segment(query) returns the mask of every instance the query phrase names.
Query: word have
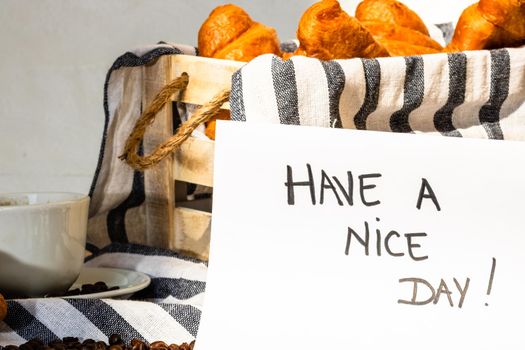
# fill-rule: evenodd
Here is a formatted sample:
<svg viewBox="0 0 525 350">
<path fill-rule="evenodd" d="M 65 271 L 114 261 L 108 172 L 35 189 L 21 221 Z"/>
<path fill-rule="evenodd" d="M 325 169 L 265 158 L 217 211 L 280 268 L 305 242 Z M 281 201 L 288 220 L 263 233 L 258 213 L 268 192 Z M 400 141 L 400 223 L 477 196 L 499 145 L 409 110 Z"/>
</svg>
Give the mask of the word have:
<svg viewBox="0 0 525 350">
<path fill-rule="evenodd" d="M 377 256 L 382 256 L 383 247 L 388 255 L 395 257 L 402 257 L 406 254 L 400 251 L 394 252 L 389 241 L 395 237 L 398 240 L 403 239 L 400 233 L 392 229 L 383 239 L 380 229 L 375 229 L 375 252 Z M 347 237 L 345 251 L 345 255 L 349 255 L 352 241 L 356 241 L 364 247 L 364 254 L 369 257 L 371 238 L 368 221 L 364 221 L 364 235 L 359 235 L 353 228 L 348 227 Z M 422 246 L 414 241 L 414 239 L 420 237 L 425 237 L 428 235 L 423 232 L 418 232 L 416 233 L 405 233 L 403 236 L 406 241 L 407 251 L 410 257 L 415 261 L 421 261 L 429 258 L 427 256 L 416 256 L 413 250 Z M 376 221 L 380 222 L 380 219 L 376 217 Z"/>
<path fill-rule="evenodd" d="M 287 164 L 287 179 L 284 184 L 287 188 L 287 203 L 290 205 L 295 205 L 295 187 L 308 187 L 312 205 L 316 205 L 317 201 L 317 192 L 319 192 L 319 204 L 324 204 L 325 198 L 325 193 L 332 193 L 339 206 L 349 205 L 354 206 L 354 177 L 352 171 L 347 171 L 347 177 L 345 185 L 338 177 L 328 175 L 325 170 L 321 169 L 320 174 L 320 179 L 316 183 L 310 163 L 306 165 L 308 179 L 305 181 L 294 181 L 293 168 Z M 378 205 L 382 202 L 378 199 L 373 200 L 364 194 L 377 187 L 373 181 L 382 177 L 381 173 L 369 173 L 363 174 L 357 176 L 358 182 L 359 196 L 362 204 L 369 207 Z M 418 197 L 416 205 L 416 209 L 421 209 L 423 199 L 431 199 L 437 211 L 442 211 L 435 193 L 426 178 L 422 178 Z"/>
<path fill-rule="evenodd" d="M 403 278 L 399 279 L 399 283 L 413 283 L 412 294 L 412 298 L 408 300 L 399 299 L 397 303 L 401 304 L 414 305 L 419 306 L 426 305 L 430 303 L 437 304 L 440 300 L 441 295 L 445 294 L 450 306 L 454 308 L 454 303 L 452 299 L 452 295 L 453 293 L 445 281 L 442 278 L 439 285 L 436 289 L 427 281 L 421 278 Z M 465 284 L 461 285 L 457 279 L 453 277 L 453 281 L 459 294 L 458 305 L 457 303 L 458 308 L 462 308 L 470 283 L 470 278 L 466 278 Z M 421 286 L 429 292 L 430 292 L 430 296 L 426 299 L 421 300 L 421 289 L 417 286 Z"/>
<path fill-rule="evenodd" d="M 353 196 L 354 188 L 354 181 L 352 171 L 347 171 L 347 186 L 345 187 L 337 177 L 333 176 L 331 179 L 324 170 L 321 170 L 320 189 L 320 196 L 319 203 L 323 205 L 325 196 L 325 190 L 331 190 L 340 206 L 344 205 L 341 196 L 345 199 L 346 203 L 351 206 L 354 204 Z M 306 164 L 308 179 L 307 181 L 300 181 L 294 182 L 293 175 L 293 171 L 291 166 L 287 165 L 287 180 L 285 184 L 287 188 L 288 198 L 288 205 L 295 205 L 295 193 L 294 188 L 300 186 L 309 187 L 312 205 L 316 205 L 316 191 L 314 178 L 311 166 L 310 164 Z M 380 204 L 380 200 L 376 200 L 370 201 L 365 198 L 365 190 L 369 190 L 375 188 L 376 184 L 367 184 L 366 179 L 378 178 L 382 175 L 378 173 L 373 173 L 371 174 L 358 175 L 359 183 L 359 190 L 361 202 L 366 206 L 374 206 Z M 334 182 L 338 187 L 334 186 Z"/>
</svg>

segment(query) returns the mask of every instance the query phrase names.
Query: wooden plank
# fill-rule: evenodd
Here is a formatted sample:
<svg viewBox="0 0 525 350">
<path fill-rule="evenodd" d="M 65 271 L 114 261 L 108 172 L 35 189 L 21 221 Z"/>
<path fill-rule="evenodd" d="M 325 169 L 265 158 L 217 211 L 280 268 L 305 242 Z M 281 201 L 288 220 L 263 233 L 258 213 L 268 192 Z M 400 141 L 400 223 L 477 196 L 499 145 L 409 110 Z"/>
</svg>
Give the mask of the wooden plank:
<svg viewBox="0 0 525 350">
<path fill-rule="evenodd" d="M 246 63 L 234 61 L 185 55 L 172 55 L 171 60 L 172 68 L 171 79 L 174 79 L 185 72 L 189 75 L 189 83 L 183 95 L 176 99 L 181 102 L 196 104 L 201 105 L 207 102 L 218 93 L 224 89 L 231 89 L 231 78 L 234 72 L 241 68 Z M 223 109 L 229 109 L 229 103 L 223 105 Z"/>
<path fill-rule="evenodd" d="M 174 236 L 174 216 L 173 209 L 175 204 L 173 174 L 173 156 L 171 155 L 158 164 L 144 172 L 145 196 L 145 202 L 146 240 L 145 244 L 152 246 L 167 248 L 171 246 Z M 167 57 L 161 57 L 155 63 L 143 67 L 144 80 L 143 93 L 143 107 L 148 106 L 158 92 L 170 79 L 171 60 Z M 153 124 L 148 127 L 144 139 L 143 146 L 145 154 L 150 154 L 155 147 L 173 135 L 173 120 L 171 102 L 158 113 Z"/>
<path fill-rule="evenodd" d="M 211 213 L 183 207 L 176 207 L 174 211 L 175 221 L 175 228 L 177 233 L 172 248 L 183 253 L 197 258 L 203 260 L 208 260 L 211 228 L 211 221 L 212 217 Z"/>
<path fill-rule="evenodd" d="M 179 207 L 182 207 L 196 210 L 205 212 L 210 213 L 212 212 L 212 198 L 198 198 L 200 199 L 187 200 L 183 202 L 184 203 L 179 202 Z"/>
<path fill-rule="evenodd" d="M 213 173 L 214 151 L 214 142 L 210 140 L 206 140 L 190 137 L 174 152 L 175 156 L 175 160 L 173 164 L 173 171 L 174 179 L 176 180 L 213 187 Z"/>
</svg>

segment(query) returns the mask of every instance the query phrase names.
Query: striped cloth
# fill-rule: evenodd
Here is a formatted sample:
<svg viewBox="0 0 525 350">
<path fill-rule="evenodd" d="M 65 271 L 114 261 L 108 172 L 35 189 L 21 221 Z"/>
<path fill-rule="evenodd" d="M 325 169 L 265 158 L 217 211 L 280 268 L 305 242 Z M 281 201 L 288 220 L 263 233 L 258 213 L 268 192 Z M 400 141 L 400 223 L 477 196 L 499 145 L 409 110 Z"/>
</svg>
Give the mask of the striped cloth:
<svg viewBox="0 0 525 350">
<path fill-rule="evenodd" d="M 325 62 L 305 57 L 294 57 L 286 61 L 272 55 L 264 55 L 255 59 L 235 73 L 232 79 L 231 107 L 232 119 L 237 121 L 260 122 L 412 133 L 428 133 L 449 136 L 515 140 L 525 140 L 525 47 L 517 48 L 393 58 L 337 60 Z"/>
<path fill-rule="evenodd" d="M 196 55 L 196 48 L 184 45 L 174 45 L 161 42 L 156 45 L 147 46 L 128 51 L 116 59 L 107 73 L 104 85 L 104 127 L 98 161 L 89 195 L 91 199 L 89 211 L 88 236 L 88 249 L 103 247 L 113 242 L 144 244 L 166 248 L 166 239 L 155 233 L 161 231 L 162 224 L 154 220 L 150 224 L 153 234 L 147 235 L 146 230 L 147 209 L 145 203 L 147 189 L 145 183 L 146 174 L 134 170 L 118 158 L 123 151 L 126 140 L 144 109 L 144 87 L 146 82 L 145 67 L 154 64 L 160 56 L 178 54 Z M 178 112 L 177 108 L 173 108 L 174 113 Z M 174 115 L 174 119 L 178 119 L 178 115 Z M 142 145 L 139 152 L 143 152 Z"/>
<path fill-rule="evenodd" d="M 205 286 L 207 267 L 204 263 L 180 256 L 170 251 L 137 245 L 114 243 L 100 251 L 85 264 L 89 267 L 107 267 L 120 268 L 138 271 L 148 274 L 152 279 L 151 284 L 145 289 L 134 294 L 129 300 L 107 299 L 61 299 L 57 298 L 43 299 L 8 300 L 8 314 L 4 322 L 0 322 L 0 347 L 12 344 L 17 345 L 36 337 L 46 342 L 69 336 L 107 341 L 108 337 L 115 332 L 121 334 L 126 342 L 136 338 L 150 342 L 162 340 L 170 344 L 188 342 L 196 338 L 199 323 Z"/>
</svg>

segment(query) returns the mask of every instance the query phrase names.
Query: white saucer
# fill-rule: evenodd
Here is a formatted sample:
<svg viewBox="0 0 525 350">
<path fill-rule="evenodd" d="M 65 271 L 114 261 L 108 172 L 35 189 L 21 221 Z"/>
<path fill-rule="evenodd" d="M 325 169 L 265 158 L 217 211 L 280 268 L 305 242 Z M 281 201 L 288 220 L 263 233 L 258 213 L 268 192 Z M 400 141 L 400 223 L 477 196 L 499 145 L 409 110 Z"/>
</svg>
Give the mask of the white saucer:
<svg viewBox="0 0 525 350">
<path fill-rule="evenodd" d="M 93 268 L 83 267 L 78 278 L 70 288 L 70 290 L 80 288 L 84 284 L 93 284 L 99 281 L 105 282 L 108 287 L 118 286 L 120 288 L 116 290 L 88 294 L 69 296 L 64 298 L 79 299 L 88 299 L 111 298 L 118 297 L 123 299 L 147 287 L 151 281 L 150 277 L 145 274 L 138 272 L 129 270 L 110 268 Z"/>
</svg>

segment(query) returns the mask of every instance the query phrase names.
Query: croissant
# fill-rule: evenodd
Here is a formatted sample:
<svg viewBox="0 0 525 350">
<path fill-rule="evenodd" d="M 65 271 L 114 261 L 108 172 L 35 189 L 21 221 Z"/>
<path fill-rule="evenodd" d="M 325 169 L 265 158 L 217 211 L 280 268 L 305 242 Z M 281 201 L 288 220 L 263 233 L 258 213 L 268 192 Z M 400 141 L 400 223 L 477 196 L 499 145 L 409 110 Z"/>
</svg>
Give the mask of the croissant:
<svg viewBox="0 0 525 350">
<path fill-rule="evenodd" d="M 216 122 L 216 120 L 229 120 L 230 118 L 230 114 L 229 110 L 223 110 L 221 109 L 206 125 L 205 132 L 206 136 L 212 140 L 215 140 Z"/>
<path fill-rule="evenodd" d="M 7 305 L 5 300 L 1 293 L 0 295 L 0 321 L 2 321 L 5 317 L 7 314 Z"/>
<path fill-rule="evenodd" d="M 525 39 L 525 0 L 500 0 L 496 1 L 492 0 L 480 0 L 478 6 L 479 10 L 484 18 L 496 26 L 511 34 L 517 41 Z"/>
<path fill-rule="evenodd" d="M 490 7 L 488 6 L 481 7 L 481 2 L 467 7 L 462 13 L 459 19 L 452 39 L 446 50 L 451 52 L 456 51 L 491 49 L 503 47 L 510 47 L 519 45 L 524 42 L 525 35 L 519 36 L 517 32 L 519 28 L 519 17 L 514 19 L 515 24 L 507 23 L 501 23 L 501 17 L 493 16 L 498 11 L 493 11 L 488 14 L 482 10 Z M 498 3 L 500 6 L 507 1 L 491 1 L 493 9 L 499 8 L 493 4 Z M 503 25 L 516 33 L 514 34 L 494 23 Z M 512 18 L 514 15 L 507 14 L 505 18 Z M 521 16 L 521 22 L 525 21 L 525 16 Z M 492 22 L 489 18 L 497 22 Z"/>
<path fill-rule="evenodd" d="M 262 54 L 272 53 L 280 56 L 280 43 L 275 29 L 253 21 L 249 15 L 241 8 L 230 4 L 217 7 L 212 11 L 207 19 L 202 25 L 198 34 L 198 48 L 201 56 L 234 60 L 246 62 Z"/>
<path fill-rule="evenodd" d="M 280 43 L 275 29 L 254 21 L 251 18 L 243 9 L 235 5 L 229 4 L 215 8 L 201 27 L 198 34 L 198 48 L 201 56 L 247 62 L 260 55 L 268 53 L 280 55 Z M 206 125 L 205 133 L 211 139 L 215 139 L 215 128 L 217 119 L 230 119 L 229 111 L 225 110 L 221 110 L 218 114 L 211 119 Z"/>
<path fill-rule="evenodd" d="M 297 32 L 297 37 L 300 43 L 300 47 L 296 54 L 302 54 L 324 60 L 358 57 L 370 58 L 387 56 L 389 55 L 385 48 L 376 41 L 369 32 L 357 19 L 350 16 L 344 12 L 336 0 L 326 0 L 316 3 L 306 10 L 300 20 Z"/>
<path fill-rule="evenodd" d="M 438 53 L 442 51 L 431 47 L 424 46 L 412 44 L 411 43 L 397 40 L 388 40 L 381 38 L 375 38 L 379 43 L 383 45 L 388 52 L 390 56 L 394 57 L 397 56 L 409 56 Z"/>
<path fill-rule="evenodd" d="M 410 28 L 397 25 L 390 25 L 380 22 L 372 22 L 364 21 L 366 22 L 361 22 L 370 32 L 376 40 L 382 39 L 386 41 L 392 41 L 404 42 L 408 44 L 430 48 L 434 49 L 438 51 L 442 50 L 443 48 L 440 44 L 428 36 L 420 32 Z M 384 42 L 380 41 L 380 43 L 384 45 Z"/>
<path fill-rule="evenodd" d="M 429 34 L 427 27 L 421 19 L 416 13 L 400 2 L 395 0 L 364 0 L 357 6 L 355 15 L 358 20 L 362 22 L 380 22 L 390 26 L 398 26 L 412 29 L 428 36 Z"/>
</svg>

